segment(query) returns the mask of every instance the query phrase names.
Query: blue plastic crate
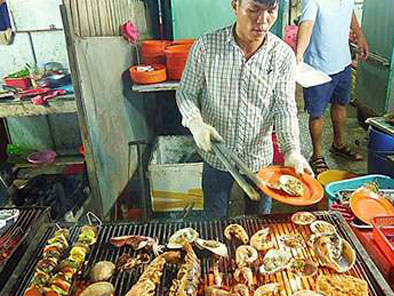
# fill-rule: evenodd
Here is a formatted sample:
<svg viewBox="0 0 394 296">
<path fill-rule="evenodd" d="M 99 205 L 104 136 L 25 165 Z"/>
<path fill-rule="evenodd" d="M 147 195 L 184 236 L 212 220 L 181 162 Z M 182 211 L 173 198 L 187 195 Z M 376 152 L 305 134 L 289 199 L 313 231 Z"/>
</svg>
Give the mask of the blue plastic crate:
<svg viewBox="0 0 394 296">
<path fill-rule="evenodd" d="M 329 204 L 339 199 L 338 192 L 345 190 L 354 190 L 360 188 L 364 184 L 369 182 L 376 181 L 378 185 L 381 190 L 390 189 L 394 189 L 394 180 L 390 177 L 383 175 L 369 175 L 367 176 L 359 177 L 347 180 L 340 181 L 331 183 L 325 187 L 325 193 L 329 200 Z"/>
</svg>

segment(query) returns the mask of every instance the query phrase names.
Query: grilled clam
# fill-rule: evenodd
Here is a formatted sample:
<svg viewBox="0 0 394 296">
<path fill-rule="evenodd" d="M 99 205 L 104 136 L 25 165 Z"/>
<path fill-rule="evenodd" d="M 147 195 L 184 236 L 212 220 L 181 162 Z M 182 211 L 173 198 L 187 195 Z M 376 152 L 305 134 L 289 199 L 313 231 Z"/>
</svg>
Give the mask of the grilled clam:
<svg viewBox="0 0 394 296">
<path fill-rule="evenodd" d="M 196 245 L 201 248 L 204 249 L 208 250 L 213 253 L 220 256 L 225 257 L 229 256 L 228 255 L 228 251 L 226 245 L 218 241 L 212 240 L 208 240 L 200 239 L 200 238 L 196 240 Z"/>
<path fill-rule="evenodd" d="M 102 261 L 97 263 L 96 263 L 90 272 L 90 277 L 92 281 L 93 282 L 106 281 L 111 278 L 114 273 L 115 269 L 115 265 L 111 262 L 107 261 Z"/>
<path fill-rule="evenodd" d="M 250 246 L 246 245 L 240 245 L 236 250 L 236 263 L 238 267 L 238 268 L 247 267 L 252 263 L 257 260 L 258 254 L 257 250 Z"/>
<path fill-rule="evenodd" d="M 316 237 L 313 246 L 317 256 L 321 261 L 323 265 L 331 268 L 339 273 L 345 272 L 352 268 L 355 262 L 356 258 L 355 251 L 347 241 L 339 237 L 339 235 L 335 233 L 336 234 L 323 234 Z"/>
<path fill-rule="evenodd" d="M 266 251 L 274 247 L 273 241 L 269 237 L 270 230 L 268 227 L 258 231 L 251 237 L 250 241 L 250 245 L 259 251 Z"/>
<path fill-rule="evenodd" d="M 254 292 L 254 296 L 261 296 L 272 295 L 272 293 L 277 293 L 279 289 L 279 284 L 277 283 L 269 283 L 271 284 L 266 284 L 262 286 L 261 286 Z"/>
<path fill-rule="evenodd" d="M 268 251 L 263 260 L 263 264 L 260 266 L 259 270 L 261 274 L 266 275 L 273 274 L 277 272 L 281 271 L 285 269 L 290 266 L 291 260 L 291 254 L 283 250 L 272 249 Z"/>
<path fill-rule="evenodd" d="M 249 240 L 249 237 L 246 231 L 241 225 L 237 224 L 231 224 L 227 226 L 224 231 L 224 235 L 228 240 L 237 239 L 243 243 L 243 244 L 247 244 Z"/>
<path fill-rule="evenodd" d="M 196 241 L 199 236 L 198 232 L 192 228 L 185 228 L 177 231 L 173 234 L 171 236 L 167 245 L 168 248 L 173 249 L 178 249 L 184 247 L 182 243 L 185 239 L 188 243 L 192 243 Z"/>
</svg>

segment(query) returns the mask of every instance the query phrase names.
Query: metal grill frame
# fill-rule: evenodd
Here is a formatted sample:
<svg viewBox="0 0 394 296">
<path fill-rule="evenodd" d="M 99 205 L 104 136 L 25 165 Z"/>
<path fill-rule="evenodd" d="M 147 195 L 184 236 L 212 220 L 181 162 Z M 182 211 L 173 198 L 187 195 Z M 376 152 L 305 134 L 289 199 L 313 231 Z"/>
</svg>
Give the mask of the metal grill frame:
<svg viewBox="0 0 394 296">
<path fill-rule="evenodd" d="M 0 237 L 3 237 L 9 235 L 18 228 L 21 227 L 23 231 L 22 237 L 5 260 L 0 263 L 0 292 L 8 280 L 10 271 L 14 270 L 24 253 L 28 248 L 30 246 L 30 242 L 35 235 L 35 231 L 37 231 L 43 223 L 48 223 L 52 221 L 49 207 L 13 207 L 11 208 L 0 208 L 0 210 L 18 209 L 20 212 L 19 216 L 14 224 L 1 235 Z"/>
<path fill-rule="evenodd" d="M 98 242 L 89 255 L 87 263 L 84 268 L 87 273 L 94 263 L 103 260 L 109 260 L 115 262 L 123 252 L 127 251 L 133 255 L 137 254 L 141 251 L 133 253 L 131 249 L 115 248 L 109 245 L 109 238 L 129 234 L 144 235 L 158 237 L 160 243 L 165 243 L 173 232 L 184 227 L 192 227 L 199 231 L 201 237 L 209 239 L 217 238 L 224 242 L 223 233 L 224 227 L 231 223 L 239 223 L 249 229 L 258 230 L 262 225 L 266 226 L 281 223 L 290 223 L 290 214 L 274 214 L 263 216 L 244 216 L 226 219 L 209 221 L 174 221 L 168 222 L 158 221 L 143 223 L 109 223 L 103 224 L 99 231 Z M 338 212 L 314 212 L 319 219 L 327 221 L 335 225 L 339 234 L 350 243 L 356 252 L 357 258 L 356 264 L 352 269 L 352 273 L 363 277 L 368 283 L 370 295 L 383 296 L 394 296 L 394 293 L 347 223 Z M 21 296 L 32 278 L 34 269 L 42 253 L 43 248 L 47 240 L 55 231 L 55 224 L 44 224 L 38 231 L 29 248 L 12 275 L 1 295 Z M 123 296 L 138 279 L 145 266 L 141 266 L 128 273 L 122 273 L 111 280 L 115 287 L 117 296 Z M 163 273 L 162 282 L 155 295 L 166 295 L 171 284 L 171 280 L 176 276 L 177 266 L 167 266 Z M 202 277 L 205 283 L 213 284 L 212 280 L 212 261 L 206 258 L 201 258 L 202 272 Z M 220 264 L 221 272 L 225 275 L 224 283 L 230 283 L 235 265 L 230 266 L 222 260 Z M 75 241 L 79 232 L 80 224 L 60 224 L 65 227 L 71 227 L 70 243 Z M 233 243 L 229 245 L 230 256 L 234 258 L 235 247 Z M 288 291 L 280 295 L 292 295 Z"/>
</svg>

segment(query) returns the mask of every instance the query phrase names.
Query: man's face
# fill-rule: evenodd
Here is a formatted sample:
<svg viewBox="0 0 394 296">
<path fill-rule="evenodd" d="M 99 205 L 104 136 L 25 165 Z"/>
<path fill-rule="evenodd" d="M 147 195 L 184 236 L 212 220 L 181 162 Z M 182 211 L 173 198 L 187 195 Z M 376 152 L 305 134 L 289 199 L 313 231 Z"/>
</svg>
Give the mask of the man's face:
<svg viewBox="0 0 394 296">
<path fill-rule="evenodd" d="M 276 20 L 278 15 L 278 3 L 274 6 L 268 6 L 260 3 L 254 0 L 242 0 L 240 3 L 238 0 L 234 0 L 233 5 L 235 12 L 237 20 L 237 30 L 242 36 L 250 41 L 262 41 L 265 37 L 267 33 L 271 28 Z"/>
</svg>

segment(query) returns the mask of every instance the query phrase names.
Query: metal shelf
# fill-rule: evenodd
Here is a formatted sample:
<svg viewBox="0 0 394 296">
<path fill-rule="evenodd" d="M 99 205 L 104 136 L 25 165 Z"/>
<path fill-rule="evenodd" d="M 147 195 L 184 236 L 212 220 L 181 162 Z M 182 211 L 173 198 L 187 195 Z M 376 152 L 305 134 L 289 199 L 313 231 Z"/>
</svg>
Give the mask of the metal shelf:
<svg viewBox="0 0 394 296">
<path fill-rule="evenodd" d="M 146 93 L 147 92 L 151 92 L 170 91 L 176 91 L 179 85 L 179 81 L 166 81 L 166 82 L 154 84 L 145 85 L 135 84 L 132 86 L 132 90 L 136 92 Z"/>
<path fill-rule="evenodd" d="M 0 117 L 15 117 L 34 116 L 38 116 L 51 114 L 68 113 L 72 113 L 77 112 L 77 108 L 74 96 L 72 95 L 67 95 L 65 96 L 60 96 L 53 99 L 50 99 L 46 105 L 35 105 L 31 103 L 30 99 L 27 98 L 23 100 L 15 99 L 0 99 Z"/>
</svg>

